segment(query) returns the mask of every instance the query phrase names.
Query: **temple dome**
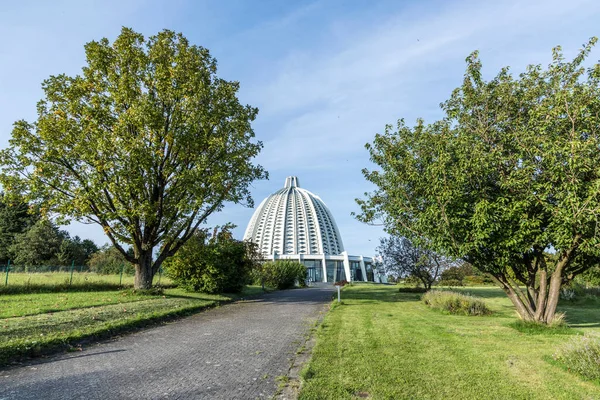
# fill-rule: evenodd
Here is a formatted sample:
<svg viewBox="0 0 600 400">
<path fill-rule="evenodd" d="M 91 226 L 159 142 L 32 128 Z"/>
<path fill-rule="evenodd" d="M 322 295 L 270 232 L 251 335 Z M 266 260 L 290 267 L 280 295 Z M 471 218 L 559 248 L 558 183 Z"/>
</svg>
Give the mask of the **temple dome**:
<svg viewBox="0 0 600 400">
<path fill-rule="evenodd" d="M 330 211 L 323 201 L 316 195 L 300 187 L 296 176 L 286 178 L 284 187 L 264 199 L 255 211 L 249 223 L 244 236 L 244 240 L 250 240 L 258 244 L 260 251 L 267 255 L 290 255 L 294 254 L 317 255 L 338 255 L 345 251 L 338 228 Z"/>
</svg>

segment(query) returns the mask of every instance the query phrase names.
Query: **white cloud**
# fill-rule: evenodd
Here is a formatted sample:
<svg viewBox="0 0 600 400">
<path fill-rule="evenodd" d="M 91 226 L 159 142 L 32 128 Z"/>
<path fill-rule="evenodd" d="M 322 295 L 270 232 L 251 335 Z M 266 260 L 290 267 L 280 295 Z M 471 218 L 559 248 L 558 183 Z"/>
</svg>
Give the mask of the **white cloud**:
<svg viewBox="0 0 600 400">
<path fill-rule="evenodd" d="M 527 3 L 505 2 L 468 2 L 458 3 L 420 18 L 410 12 L 390 16 L 377 27 L 363 26 L 357 32 L 355 24 L 351 24 L 354 31 L 348 32 L 345 44 L 335 43 L 338 52 L 330 52 L 326 37 L 323 44 L 303 52 L 291 49 L 287 55 L 273 67 L 274 76 L 266 82 L 258 82 L 250 92 L 261 110 L 260 119 L 280 121 L 281 126 L 265 139 L 265 148 L 261 161 L 271 169 L 287 169 L 302 161 L 311 168 L 329 167 L 336 157 L 341 158 L 362 150 L 362 146 L 388 123 L 392 123 L 398 118 L 434 115 L 440 102 L 447 97 L 451 88 L 459 83 L 464 66 L 464 58 L 473 50 L 484 47 L 493 55 L 494 50 L 534 31 L 545 32 L 568 21 L 575 14 L 580 15 L 582 9 L 599 9 L 592 1 L 553 2 L 541 1 Z M 516 48 L 511 54 L 501 53 L 506 63 L 529 62 L 529 53 Z M 435 86 L 440 79 L 444 82 L 443 93 Z M 339 37 L 341 29 L 338 21 L 335 26 Z M 550 55 L 550 48 L 546 48 L 542 54 Z"/>
</svg>

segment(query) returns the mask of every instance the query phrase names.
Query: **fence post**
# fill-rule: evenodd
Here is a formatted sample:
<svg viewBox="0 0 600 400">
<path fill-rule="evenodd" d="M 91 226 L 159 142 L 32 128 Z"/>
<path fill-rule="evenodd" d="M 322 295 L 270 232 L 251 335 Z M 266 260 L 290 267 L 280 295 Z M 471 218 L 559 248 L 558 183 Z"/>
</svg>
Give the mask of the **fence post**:
<svg viewBox="0 0 600 400">
<path fill-rule="evenodd" d="M 10 266 L 10 260 L 8 260 L 8 263 L 6 267 L 6 273 L 5 282 L 5 286 L 9 285 L 8 284 L 8 278 Z"/>
<path fill-rule="evenodd" d="M 122 286 L 122 279 L 124 267 L 124 263 L 122 263 L 120 273 L 120 281 L 119 286 Z"/>
<path fill-rule="evenodd" d="M 70 273 L 70 281 L 69 285 L 72 285 L 73 272 L 74 268 L 74 259 L 72 262 Z"/>
</svg>

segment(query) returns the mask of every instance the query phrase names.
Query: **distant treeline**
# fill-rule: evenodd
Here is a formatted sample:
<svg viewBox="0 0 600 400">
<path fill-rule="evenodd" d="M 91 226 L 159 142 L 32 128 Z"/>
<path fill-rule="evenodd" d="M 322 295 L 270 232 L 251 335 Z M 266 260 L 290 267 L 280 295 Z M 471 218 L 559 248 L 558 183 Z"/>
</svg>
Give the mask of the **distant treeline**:
<svg viewBox="0 0 600 400">
<path fill-rule="evenodd" d="M 86 266 L 86 270 L 101 273 L 119 273 L 124 263 L 126 273 L 131 273 L 133 269 L 113 246 L 107 245 L 100 247 L 90 239 L 82 239 L 78 236 L 71 237 L 68 232 L 62 230 L 50 220 L 43 218 L 39 209 L 20 198 L 12 198 L 0 192 L 0 265 L 6 265 L 9 261 L 16 266 L 66 266 L 74 263 L 77 267 Z"/>
</svg>

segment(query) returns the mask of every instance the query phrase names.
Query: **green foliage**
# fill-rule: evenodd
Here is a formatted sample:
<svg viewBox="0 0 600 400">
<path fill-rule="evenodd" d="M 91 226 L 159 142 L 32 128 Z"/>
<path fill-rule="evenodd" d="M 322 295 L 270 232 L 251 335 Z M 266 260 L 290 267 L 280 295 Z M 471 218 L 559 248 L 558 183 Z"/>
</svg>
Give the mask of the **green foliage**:
<svg viewBox="0 0 600 400">
<path fill-rule="evenodd" d="M 419 288 L 423 288 L 423 283 L 421 280 L 414 276 L 410 275 L 411 276 L 407 276 L 404 280 L 400 281 L 398 281 L 402 284 L 411 286 Z M 429 290 L 424 288 L 424 289 L 426 290 L 424 291 Z"/>
<path fill-rule="evenodd" d="M 0 264 L 5 264 L 10 259 L 14 259 L 14 254 L 11 253 L 10 250 L 14 243 L 16 236 L 23 233 L 33 225 L 39 218 L 39 214 L 22 199 L 18 196 L 10 196 L 0 192 Z"/>
<path fill-rule="evenodd" d="M 33 266 L 52 264 L 59 264 L 58 254 L 61 248 L 61 245 L 67 236 L 66 232 L 60 230 L 51 222 L 47 220 L 40 220 L 27 231 L 17 236 L 10 252 L 14 254 L 13 263 L 18 265 Z"/>
<path fill-rule="evenodd" d="M 92 255 L 88 263 L 90 271 L 100 274 L 120 274 L 122 267 L 124 274 L 132 274 L 135 272 L 132 265 L 127 261 L 120 251 L 113 246 L 105 245 L 97 252 Z"/>
<path fill-rule="evenodd" d="M 586 271 L 579 277 L 577 278 L 581 278 L 582 283 L 587 285 L 592 286 L 600 287 L 600 266 L 596 265 Z"/>
<path fill-rule="evenodd" d="M 34 266 L 38 267 L 43 266 L 63 266 L 72 265 L 81 266 L 86 265 L 90 258 L 98 249 L 94 242 L 88 239 L 82 240 L 77 236 L 71 238 L 67 232 L 59 229 L 53 222 L 45 219 L 40 219 L 32 226 L 20 234 L 16 235 L 12 245 L 9 250 L 11 257 L 12 264 L 19 269 Z M 35 270 L 41 270 L 39 267 Z"/>
<path fill-rule="evenodd" d="M 404 237 L 392 236 L 385 238 L 381 238 L 380 245 L 376 250 L 382 255 L 383 261 L 383 267 L 387 273 L 392 273 L 400 278 L 409 277 L 420 281 L 426 289 L 431 288 L 432 284 L 437 280 L 441 272 L 450 265 L 451 260 L 425 247 L 415 246 L 411 241 Z"/>
<path fill-rule="evenodd" d="M 449 291 L 443 291 L 433 290 L 424 294 L 422 298 L 423 302 L 430 307 L 436 309 L 446 311 L 452 314 L 480 316 L 485 315 L 490 315 L 491 311 L 482 299 L 471 296 Z"/>
<path fill-rule="evenodd" d="M 581 332 L 568 326 L 565 320 L 563 313 L 557 313 L 554 320 L 548 324 L 544 324 L 534 321 L 530 321 L 518 320 L 508 325 L 511 327 L 522 333 L 530 335 L 576 335 L 581 333 Z"/>
<path fill-rule="evenodd" d="M 561 347 L 554 355 L 554 359 L 563 365 L 570 371 L 574 372 L 588 379 L 600 381 L 600 337 L 585 335 L 587 336 L 577 336 Z"/>
<path fill-rule="evenodd" d="M 302 264 L 296 261 L 279 259 L 281 260 L 278 260 L 266 262 L 260 267 L 260 278 L 265 285 L 279 289 L 288 289 L 293 287 L 297 284 L 302 287 L 306 285 L 307 273 L 306 267 Z"/>
<path fill-rule="evenodd" d="M 483 79 L 482 66 L 476 52 L 469 56 L 463 82 L 442 105 L 445 117 L 429 125 L 419 119 L 413 129 L 400 120 L 396 128 L 389 126 L 367 146 L 372 160 L 381 169 L 373 171 L 364 170 L 365 177 L 379 189 L 358 202 L 363 210 L 358 219 L 369 222 L 381 219 L 390 234 L 407 237 L 414 242 L 467 261 L 479 270 L 492 274 L 503 288 L 523 318 L 545 322 L 551 321 L 556 309 L 560 285 L 597 264 L 600 257 L 600 232 L 597 215 L 600 204 L 600 150 L 600 63 L 586 69 L 582 65 L 598 39 L 592 38 L 572 61 L 565 61 L 559 48 L 554 49 L 553 62 L 547 67 L 531 66 L 516 78 L 505 67 L 490 82 Z M 554 256 L 547 253 L 550 248 L 557 252 Z"/>
<path fill-rule="evenodd" d="M 63 240 L 57 253 L 57 257 L 61 265 L 69 265 L 72 263 L 79 266 L 83 265 L 87 265 L 92 255 L 99 250 L 95 243 L 90 239 L 81 240 L 78 235 L 71 239 L 68 235 Z"/>
<path fill-rule="evenodd" d="M 175 254 L 211 214 L 221 210 L 225 202 L 253 204 L 248 187 L 253 181 L 267 176 L 263 167 L 251 164 L 262 148 L 262 143 L 253 141 L 254 133 L 250 124 L 257 116 L 258 109 L 240 103 L 237 97 L 239 82 L 223 80 L 217 76 L 217 63 L 206 48 L 193 45 L 182 35 L 165 30 L 149 38 L 125 27 L 112 44 L 106 38 L 85 44 L 86 64 L 80 75 L 68 76 L 64 74 L 52 76 L 43 82 L 44 97 L 38 104 L 38 119 L 32 123 L 23 120 L 15 122 L 9 147 L 0 153 L 0 181 L 7 190 L 25 193 L 27 198 L 38 202 L 43 213 L 57 213 L 64 218 L 98 223 L 110 239 L 128 261 L 136 265 L 136 287 L 150 288 L 153 277 L 165 259 Z M 127 254 L 121 243 L 133 247 L 134 255 Z"/>
<path fill-rule="evenodd" d="M 245 285 L 249 283 L 252 270 L 256 268 L 255 247 L 252 243 L 235 240 L 231 237 L 230 226 L 226 226 L 219 232 L 209 236 L 206 231 L 200 231 L 190 239 L 176 255 L 166 261 L 165 268 L 168 276 L 172 278 L 179 286 L 191 291 L 199 291 L 209 293 L 236 293 L 241 291 Z"/>
<path fill-rule="evenodd" d="M 487 284 L 493 284 L 493 281 L 490 276 L 474 268 L 469 263 L 461 263 L 458 265 L 454 265 L 441 272 L 439 285 L 444 286 L 479 286 Z"/>
</svg>

